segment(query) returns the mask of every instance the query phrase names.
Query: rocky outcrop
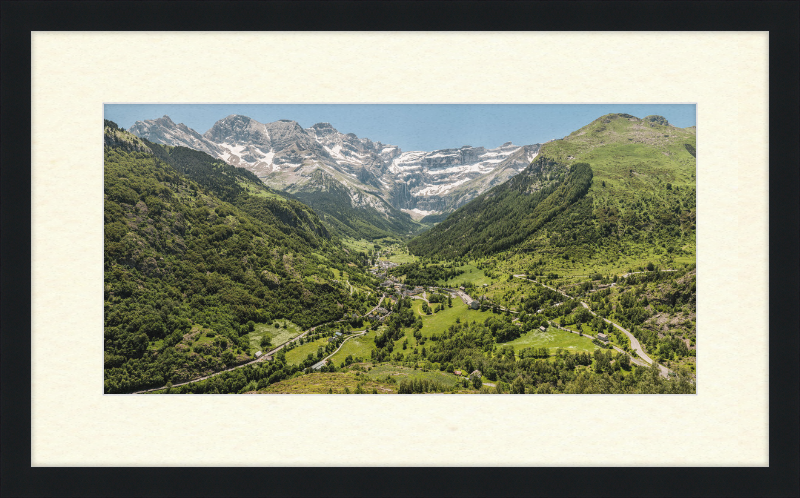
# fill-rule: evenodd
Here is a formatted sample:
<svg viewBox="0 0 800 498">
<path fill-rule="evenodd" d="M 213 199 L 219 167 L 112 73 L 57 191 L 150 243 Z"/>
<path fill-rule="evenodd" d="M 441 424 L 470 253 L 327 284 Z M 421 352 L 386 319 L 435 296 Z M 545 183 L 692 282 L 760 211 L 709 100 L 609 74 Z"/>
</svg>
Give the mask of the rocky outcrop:
<svg viewBox="0 0 800 498">
<path fill-rule="evenodd" d="M 402 154 L 392 162 L 390 170 L 397 182 L 405 187 L 391 197 L 397 207 L 441 212 L 455 209 L 497 184 L 501 183 L 528 166 L 538 152 L 540 145 L 516 146 L 509 141 L 497 148 L 491 149 L 466 145 L 458 149 L 447 149 L 430 152 L 411 152 Z"/>
<path fill-rule="evenodd" d="M 352 133 L 341 133 L 329 123 L 318 123 L 304 130 L 296 121 L 284 120 L 264 124 L 246 116 L 232 115 L 218 121 L 202 135 L 182 124 L 176 124 L 169 117 L 137 122 L 129 131 L 153 142 L 187 147 L 202 151 L 236 166 L 252 171 L 270 186 L 291 192 L 310 191 L 303 185 L 311 181 L 313 172 L 321 169 L 349 191 L 353 205 L 373 206 L 387 216 L 386 203 L 394 209 L 415 209 L 437 213 L 454 209 L 525 168 L 537 153 L 539 145 L 518 146 L 508 142 L 494 149 L 466 145 L 459 148 L 431 151 L 402 152 L 399 147 L 359 137 Z"/>
<path fill-rule="evenodd" d="M 231 115 L 217 122 L 202 136 L 207 140 L 217 144 L 225 143 L 234 144 L 240 143 L 262 148 L 270 149 L 271 145 L 270 135 L 267 130 L 266 126 L 248 117 L 237 115 Z"/>
<path fill-rule="evenodd" d="M 643 118 L 642 121 L 649 123 L 654 124 L 665 126 L 671 126 L 667 119 L 662 116 L 658 115 L 650 115 Z"/>
<path fill-rule="evenodd" d="M 205 152 L 213 156 L 218 157 L 221 151 L 217 145 L 209 141 L 195 131 L 183 124 L 176 124 L 166 115 L 161 118 L 152 120 L 138 121 L 128 130 L 135 135 L 146 139 L 150 142 L 175 146 L 182 146 Z"/>
</svg>

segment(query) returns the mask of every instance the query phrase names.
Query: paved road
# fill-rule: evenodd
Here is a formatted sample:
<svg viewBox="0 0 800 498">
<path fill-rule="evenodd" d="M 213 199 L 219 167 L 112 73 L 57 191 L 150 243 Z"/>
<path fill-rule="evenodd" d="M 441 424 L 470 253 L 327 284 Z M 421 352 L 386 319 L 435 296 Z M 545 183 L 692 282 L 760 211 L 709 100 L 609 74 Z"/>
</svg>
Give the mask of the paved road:
<svg viewBox="0 0 800 498">
<path fill-rule="evenodd" d="M 307 330 L 301 334 L 283 343 L 272 350 L 253 360 L 201 377 L 175 384 L 171 387 L 179 387 L 184 385 L 201 381 L 221 374 L 227 372 L 263 361 L 269 356 L 273 355 L 290 343 L 295 342 L 312 332 L 318 327 L 332 323 L 339 323 L 345 321 L 343 318 L 342 319 L 318 325 Z M 132 392 L 132 394 L 139 394 L 166 389 L 166 385 L 160 387 Z M 368 314 L 378 308 L 384 300 L 385 294 L 379 301 L 379 302 Z"/>
<path fill-rule="evenodd" d="M 644 351 L 639 342 L 630 332 L 619 325 L 601 316 L 602 320 L 619 330 L 629 338 L 631 344 L 631 348 L 649 365 L 654 362 Z M 668 368 L 660 364 L 656 363 L 663 377 L 668 377 L 670 372 Z M 598 316 L 585 302 L 581 301 L 581 305 L 589 311 L 594 316 Z"/>
<path fill-rule="evenodd" d="M 654 362 L 644 351 L 640 343 L 630 332 L 619 325 L 603 317 L 600 318 L 625 334 L 629 338 L 632 348 L 641 359 L 632 357 L 633 362 L 642 366 L 650 365 Z M 513 277 L 524 279 L 539 284 L 563 295 L 571 299 L 574 299 L 564 292 L 532 279 L 528 279 L 525 274 L 520 274 Z M 668 377 L 671 370 L 657 363 L 657 365 L 663 377 Z M 585 302 L 580 301 L 581 305 L 589 311 L 594 316 L 598 316 Z M 615 350 L 625 353 L 623 350 L 614 346 Z M 674 270 L 662 270 L 665 271 L 676 271 Z M 588 337 L 592 337 L 586 334 L 583 334 Z M 577 333 L 575 332 L 570 330 L 570 332 Z"/>
<path fill-rule="evenodd" d="M 612 344 L 609 344 L 613 349 L 622 354 L 629 356 L 632 362 L 640 366 L 645 367 L 649 365 L 643 359 L 633 356 L 628 352 L 617 346 Z M 590 334 L 584 333 L 580 333 L 571 329 L 561 326 L 554 322 L 548 321 L 551 326 L 574 334 L 589 338 L 594 340 L 596 338 Z"/>
<path fill-rule="evenodd" d="M 471 302 L 475 300 L 471 298 L 471 297 L 464 292 L 459 289 L 451 289 L 452 293 L 453 291 L 457 296 L 461 298 L 464 303 L 468 306 L 470 306 Z"/>
<path fill-rule="evenodd" d="M 188 384 L 202 381 L 221 374 L 227 372 L 263 361 L 267 357 L 272 355 L 282 349 L 287 345 L 300 339 L 321 326 L 327 324 L 322 324 L 311 328 L 299 335 L 283 343 L 274 349 L 253 360 L 201 377 L 175 384 L 171 387 L 179 387 Z M 137 391 L 132 394 L 139 394 L 166 389 L 167 385 L 161 387 Z M 337 321 L 328 323 L 335 323 L 343 321 L 342 319 Z"/>
<path fill-rule="evenodd" d="M 362 330 L 357 333 L 349 336 L 343 340 L 339 347 L 335 351 L 311 366 L 315 371 L 319 367 L 329 358 L 338 353 L 340 349 L 344 346 L 344 343 L 348 341 L 354 337 L 358 337 L 363 335 L 367 333 L 367 330 Z M 384 294 L 372 310 L 369 311 L 368 315 L 380 307 L 384 297 L 386 297 L 386 294 Z M 382 319 L 392 314 L 390 311 L 387 315 L 384 315 Z"/>
<path fill-rule="evenodd" d="M 560 290 L 549 286 L 538 281 L 534 279 L 530 279 L 524 274 L 515 274 L 514 277 L 526 280 L 538 284 L 556 292 L 570 299 L 574 299 L 571 296 Z"/>
<path fill-rule="evenodd" d="M 355 334 L 348 336 L 340 345 L 336 350 L 315 364 L 310 368 L 316 370 L 325 364 L 325 362 L 339 351 L 347 341 L 355 337 L 366 335 L 367 331 L 366 329 Z"/>
<path fill-rule="evenodd" d="M 631 347 L 641 359 L 632 357 L 635 363 L 645 366 L 652 364 L 653 360 L 645 353 L 638 340 L 628 331 L 617 324 L 601 316 L 601 319 L 623 332 L 629 338 L 631 345 Z M 667 377 L 669 370 L 659 364 L 659 368 L 663 376 Z M 581 301 L 581 305 L 589 311 L 594 316 L 599 316 L 592 310 L 591 310 L 585 302 Z M 619 348 L 612 345 L 617 351 L 624 352 Z"/>
<path fill-rule="evenodd" d="M 629 276 L 634 274 L 649 273 L 657 271 L 664 272 L 674 272 L 679 270 L 673 269 L 665 269 L 663 270 L 643 271 L 635 272 L 631 272 L 620 275 L 622 277 L 626 278 Z"/>
</svg>

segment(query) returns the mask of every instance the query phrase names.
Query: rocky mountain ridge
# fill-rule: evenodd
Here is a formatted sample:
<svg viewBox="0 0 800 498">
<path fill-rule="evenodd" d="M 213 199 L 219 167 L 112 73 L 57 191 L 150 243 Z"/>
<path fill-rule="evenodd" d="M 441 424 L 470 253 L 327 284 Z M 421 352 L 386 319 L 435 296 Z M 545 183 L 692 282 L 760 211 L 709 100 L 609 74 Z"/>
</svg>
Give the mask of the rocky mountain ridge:
<svg viewBox="0 0 800 498">
<path fill-rule="evenodd" d="M 456 149 L 402 152 L 399 147 L 340 132 L 329 123 L 319 123 L 305 129 L 293 120 L 281 120 L 264 124 L 246 116 L 232 115 L 218 121 L 202 135 L 183 124 L 176 124 L 167 116 L 153 120 L 137 121 L 129 130 L 134 134 L 156 143 L 184 146 L 205 152 L 230 164 L 252 171 L 268 185 L 292 193 L 307 192 L 314 171 L 321 170 L 348 190 L 354 208 L 369 206 L 385 217 L 394 216 L 401 210 L 416 217 L 451 211 L 495 185 L 501 183 L 528 166 L 538 152 L 540 144 L 518 146 L 508 142 L 494 149 L 466 146 Z"/>
<path fill-rule="evenodd" d="M 517 254 L 522 258 L 529 254 L 574 260 L 615 260 L 657 243 L 668 255 L 677 254 L 694 244 L 696 211 L 696 129 L 673 127 L 664 117 L 655 115 L 639 118 L 629 114 L 615 113 L 602 116 L 565 137 L 548 142 L 541 147 L 531 165 L 508 180 L 493 187 L 451 213 L 446 220 L 407 243 L 410 251 L 419 256 L 448 257 L 478 257 Z"/>
</svg>

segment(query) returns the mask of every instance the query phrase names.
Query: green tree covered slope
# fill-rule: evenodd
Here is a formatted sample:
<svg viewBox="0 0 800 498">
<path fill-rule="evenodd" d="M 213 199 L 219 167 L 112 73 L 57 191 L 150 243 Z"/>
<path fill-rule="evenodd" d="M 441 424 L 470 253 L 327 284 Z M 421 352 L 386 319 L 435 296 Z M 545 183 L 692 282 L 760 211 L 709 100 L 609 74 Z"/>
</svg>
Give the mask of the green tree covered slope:
<svg viewBox="0 0 800 498">
<path fill-rule="evenodd" d="M 588 262 L 594 260 L 615 261 L 621 254 L 641 252 L 643 246 L 657 247 L 671 254 L 693 253 L 695 228 L 695 128 L 680 129 L 669 125 L 663 117 L 651 116 L 641 119 L 625 114 L 610 114 L 602 117 L 562 139 L 545 144 L 531 166 L 507 182 L 494 188 L 456 211 L 440 224 L 410 242 L 409 247 L 415 254 L 434 258 L 481 257 L 510 251 L 514 254 L 532 254 L 543 260 L 558 258 Z"/>
<path fill-rule="evenodd" d="M 371 282 L 361 269 L 364 255 L 347 253 L 329 233 L 311 209 L 297 201 L 278 196 L 245 173 L 193 150 L 151 145 L 108 122 L 105 127 L 104 176 L 105 210 L 105 392 L 128 392 L 193 378 L 251 359 L 253 352 L 248 341 L 249 322 L 267 322 L 277 318 L 287 319 L 304 328 L 340 318 L 345 312 L 362 312 L 368 307 L 361 296 L 348 292 L 348 286 L 335 280 L 335 270 L 348 272 L 351 284 Z"/>
<path fill-rule="evenodd" d="M 312 174 L 311 179 L 300 187 L 291 191 L 294 197 L 311 206 L 334 233 L 341 237 L 372 240 L 387 237 L 405 237 L 420 230 L 421 225 L 413 221 L 409 215 L 394 208 L 386 202 L 382 202 L 377 206 L 370 205 L 367 196 L 360 197 L 365 204 L 354 205 L 346 186 L 322 170 L 317 168 Z"/>
</svg>

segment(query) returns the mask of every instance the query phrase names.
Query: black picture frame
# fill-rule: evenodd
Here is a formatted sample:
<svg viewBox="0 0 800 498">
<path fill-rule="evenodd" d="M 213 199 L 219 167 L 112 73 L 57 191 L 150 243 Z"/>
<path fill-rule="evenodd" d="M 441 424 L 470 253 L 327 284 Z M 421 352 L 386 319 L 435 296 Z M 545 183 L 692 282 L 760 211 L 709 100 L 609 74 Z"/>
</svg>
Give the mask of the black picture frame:
<svg viewBox="0 0 800 498">
<path fill-rule="evenodd" d="M 4 496 L 734 496 L 800 496 L 800 469 L 798 346 L 800 287 L 800 201 L 799 113 L 800 4 L 790 2 L 178 2 L 2 2 L 1 21 L 2 175 L 0 205 L 2 209 L 2 269 L 1 402 L 0 490 Z M 31 31 L 126 30 L 359 30 L 363 29 L 433 31 L 545 30 L 550 31 L 770 31 L 770 68 L 769 291 L 770 360 L 769 467 L 760 468 L 300 468 L 31 468 L 31 334 L 31 152 L 30 147 Z"/>
</svg>

